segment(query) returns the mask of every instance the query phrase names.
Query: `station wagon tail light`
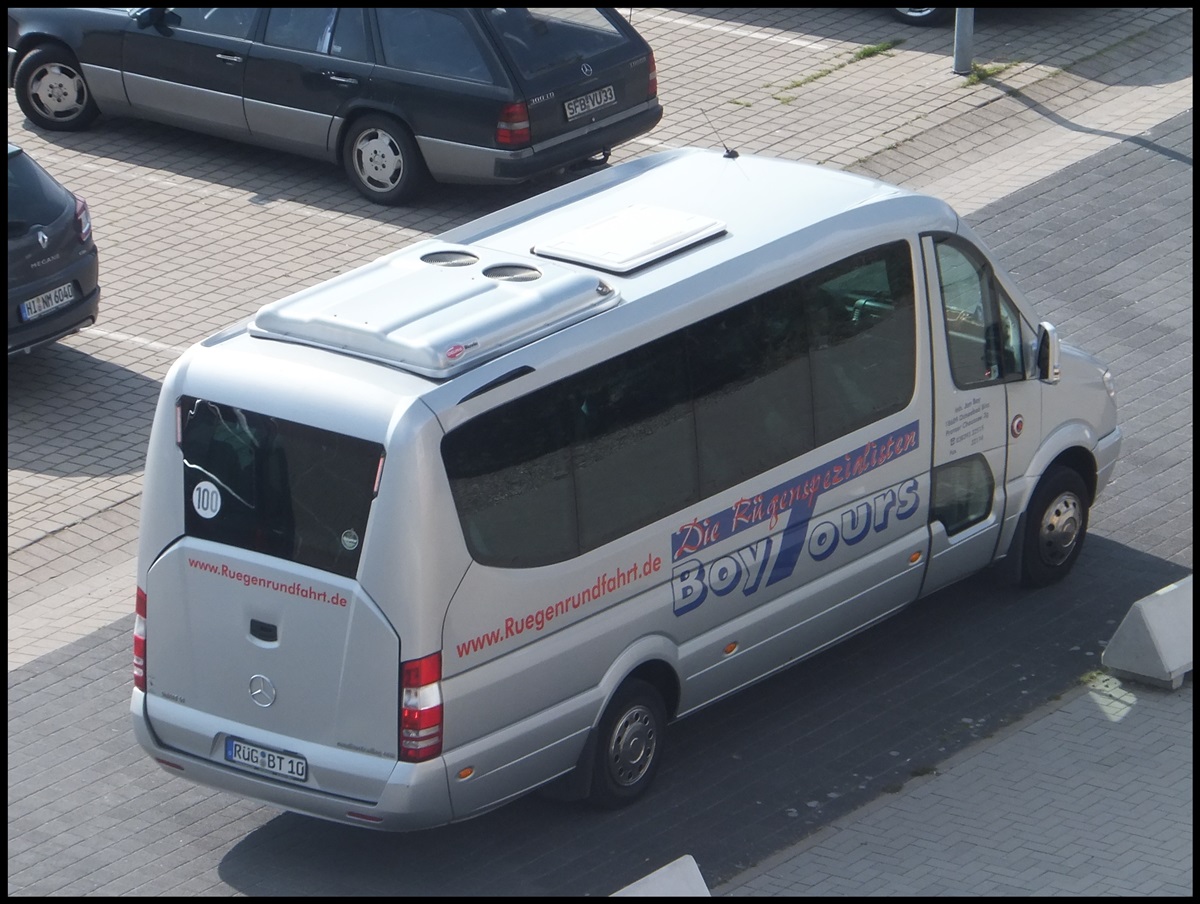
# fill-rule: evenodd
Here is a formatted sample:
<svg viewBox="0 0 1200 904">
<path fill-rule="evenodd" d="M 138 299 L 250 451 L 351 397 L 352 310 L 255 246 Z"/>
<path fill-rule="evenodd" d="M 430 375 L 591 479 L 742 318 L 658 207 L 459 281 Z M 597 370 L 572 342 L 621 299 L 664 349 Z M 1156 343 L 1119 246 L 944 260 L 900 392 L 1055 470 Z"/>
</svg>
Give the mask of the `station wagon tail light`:
<svg viewBox="0 0 1200 904">
<path fill-rule="evenodd" d="M 442 750 L 442 701 L 440 685 L 441 673 L 441 654 L 438 652 L 422 658 L 401 663 L 401 687 L 399 749 L 400 761 L 420 762 L 439 756 Z"/>
<path fill-rule="evenodd" d="M 655 98 L 657 95 L 657 76 L 656 63 L 653 52 L 650 52 L 648 60 L 649 66 L 648 98 Z"/>
<path fill-rule="evenodd" d="M 524 102 L 507 104 L 502 108 L 496 128 L 496 141 L 499 146 L 506 147 L 521 147 L 530 144 L 531 138 L 528 108 Z"/>
<path fill-rule="evenodd" d="M 139 587 L 136 591 L 134 636 L 133 641 L 133 671 L 135 688 L 144 692 L 146 691 L 146 621 L 147 597 L 144 591 Z"/>
<path fill-rule="evenodd" d="M 81 198 L 75 197 L 75 218 L 80 237 L 80 242 L 85 243 L 90 239 L 92 231 L 92 224 L 89 209 L 86 202 Z"/>
</svg>

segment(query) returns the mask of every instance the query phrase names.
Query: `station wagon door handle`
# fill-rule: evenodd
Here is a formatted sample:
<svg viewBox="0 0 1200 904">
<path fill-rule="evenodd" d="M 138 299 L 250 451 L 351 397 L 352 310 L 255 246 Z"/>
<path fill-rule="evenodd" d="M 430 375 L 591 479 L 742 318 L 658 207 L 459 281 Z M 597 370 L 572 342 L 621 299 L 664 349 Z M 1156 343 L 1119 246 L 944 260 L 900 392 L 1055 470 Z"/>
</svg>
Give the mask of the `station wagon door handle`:
<svg viewBox="0 0 1200 904">
<path fill-rule="evenodd" d="M 332 72 L 327 71 L 322 74 L 335 83 L 350 85 L 356 85 L 360 82 L 357 78 L 338 75 Z"/>
<path fill-rule="evenodd" d="M 238 55 L 222 53 L 217 53 L 216 57 L 224 62 L 233 63 L 242 63 L 244 58 Z"/>
</svg>

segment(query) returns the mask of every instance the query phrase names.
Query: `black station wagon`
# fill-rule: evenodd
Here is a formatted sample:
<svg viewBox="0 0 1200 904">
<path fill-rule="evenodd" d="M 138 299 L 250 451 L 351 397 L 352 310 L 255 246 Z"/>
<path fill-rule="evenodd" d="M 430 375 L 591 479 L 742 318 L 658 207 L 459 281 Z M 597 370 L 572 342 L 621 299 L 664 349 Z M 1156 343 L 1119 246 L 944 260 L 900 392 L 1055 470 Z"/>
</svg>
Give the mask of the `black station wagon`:
<svg viewBox="0 0 1200 904">
<path fill-rule="evenodd" d="M 661 118 L 654 56 L 649 46 L 620 14 L 611 8 L 12 8 L 8 10 L 9 84 L 32 125 L 53 130 L 85 130 L 101 113 L 147 119 L 343 164 L 357 190 L 378 203 L 395 204 L 409 200 L 426 180 L 477 184 L 518 182 L 572 165 L 605 161 L 612 148 L 652 130 Z"/>
</svg>

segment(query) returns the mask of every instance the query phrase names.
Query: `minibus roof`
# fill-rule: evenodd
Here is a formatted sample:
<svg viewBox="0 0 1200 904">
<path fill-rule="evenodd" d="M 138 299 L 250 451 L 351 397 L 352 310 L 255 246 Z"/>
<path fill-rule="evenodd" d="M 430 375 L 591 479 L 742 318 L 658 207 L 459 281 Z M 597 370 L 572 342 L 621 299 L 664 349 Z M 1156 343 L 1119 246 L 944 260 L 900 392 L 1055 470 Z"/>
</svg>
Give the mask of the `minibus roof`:
<svg viewBox="0 0 1200 904">
<path fill-rule="evenodd" d="M 263 307 L 250 323 L 251 335 L 311 345 L 385 363 L 429 378 L 446 379 L 612 307 L 647 295 L 669 282 L 713 268 L 738 257 L 758 254 L 779 240 L 835 220 L 850 222 L 852 212 L 887 205 L 887 215 L 853 218 L 860 231 L 874 223 L 909 221 L 924 229 L 956 230 L 958 218 L 944 202 L 872 179 L 806 163 L 688 147 L 635 159 L 523 201 Z"/>
</svg>

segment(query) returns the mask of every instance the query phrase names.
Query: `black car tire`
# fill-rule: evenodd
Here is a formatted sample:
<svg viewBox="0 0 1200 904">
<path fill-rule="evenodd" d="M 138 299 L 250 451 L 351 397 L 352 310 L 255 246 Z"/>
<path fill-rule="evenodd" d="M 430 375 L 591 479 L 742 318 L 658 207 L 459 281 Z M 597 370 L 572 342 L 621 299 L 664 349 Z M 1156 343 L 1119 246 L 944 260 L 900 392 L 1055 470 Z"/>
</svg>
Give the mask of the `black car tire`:
<svg viewBox="0 0 1200 904">
<path fill-rule="evenodd" d="M 920 26 L 935 26 L 947 24 L 953 21 L 955 14 L 955 8 L 891 8 L 891 12 L 899 21 Z"/>
<path fill-rule="evenodd" d="M 378 204 L 395 205 L 408 201 L 423 188 L 428 178 L 428 173 L 415 141 L 406 126 L 395 118 L 382 114 L 367 114 L 351 123 L 344 136 L 342 149 L 344 166 L 350 180 L 362 195 Z"/>
<path fill-rule="evenodd" d="M 1035 491 L 1027 511 L 1021 561 L 1021 582 L 1028 587 L 1045 587 L 1061 579 L 1069 572 L 1079 555 L 1087 533 L 1089 497 L 1086 485 L 1077 472 L 1065 466 L 1053 466 L 1044 474 Z"/>
<path fill-rule="evenodd" d="M 596 807 L 612 809 L 629 804 L 644 794 L 653 781 L 663 754 L 665 736 L 666 712 L 662 697 L 652 685 L 639 679 L 632 678 L 625 681 L 617 690 L 600 720 L 589 801 Z"/>
<path fill-rule="evenodd" d="M 34 125 L 45 129 L 59 131 L 79 131 L 87 129 L 100 113 L 78 63 L 71 52 L 58 44 L 46 44 L 36 48 L 23 57 L 15 71 L 13 83 L 19 107 Z"/>
</svg>

